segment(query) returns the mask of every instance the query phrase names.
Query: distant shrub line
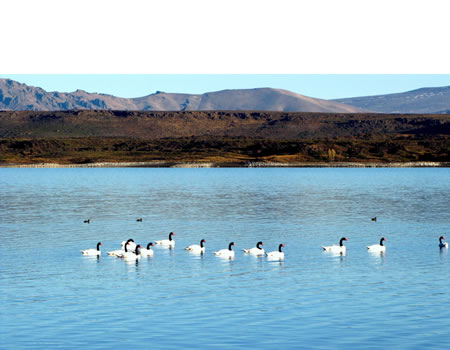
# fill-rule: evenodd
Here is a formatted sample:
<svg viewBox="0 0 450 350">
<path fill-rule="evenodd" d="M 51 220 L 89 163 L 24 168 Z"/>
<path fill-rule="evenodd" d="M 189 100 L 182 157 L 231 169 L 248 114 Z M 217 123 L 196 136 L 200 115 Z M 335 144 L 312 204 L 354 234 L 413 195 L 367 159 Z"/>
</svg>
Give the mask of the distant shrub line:
<svg viewBox="0 0 450 350">
<path fill-rule="evenodd" d="M 26 163 L 46 162 L 85 163 L 107 161 L 210 161 L 233 162 L 265 161 L 286 162 L 397 162 L 426 161 L 450 162 L 450 136 L 395 135 L 394 136 L 336 138 L 323 138 L 300 140 L 294 140 L 241 137 L 221 137 L 203 136 L 155 139 L 107 138 L 100 137 L 31 139 L 23 138 L 0 138 L 0 162 L 7 163 L 15 162 Z"/>
</svg>

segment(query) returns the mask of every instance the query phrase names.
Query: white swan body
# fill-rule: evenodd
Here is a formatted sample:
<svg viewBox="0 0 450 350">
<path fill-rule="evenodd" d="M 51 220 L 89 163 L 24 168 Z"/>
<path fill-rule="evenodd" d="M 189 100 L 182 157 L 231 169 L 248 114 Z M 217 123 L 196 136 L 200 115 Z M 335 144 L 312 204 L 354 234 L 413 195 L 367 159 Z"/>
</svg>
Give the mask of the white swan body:
<svg viewBox="0 0 450 350">
<path fill-rule="evenodd" d="M 172 232 L 170 232 L 169 237 L 169 239 L 162 240 L 156 241 L 155 242 L 156 245 L 160 245 L 168 247 L 174 247 L 175 245 L 175 240 L 171 237 L 176 234 Z"/>
<path fill-rule="evenodd" d="M 263 248 L 260 247 L 265 244 L 261 241 L 256 244 L 256 247 L 248 249 L 243 249 L 244 253 L 245 253 L 256 256 L 260 256 L 265 254 L 265 252 Z"/>
<path fill-rule="evenodd" d="M 154 255 L 154 251 L 150 248 L 154 245 L 153 244 L 151 241 L 149 244 L 148 242 L 147 248 L 144 248 L 140 249 L 140 255 L 144 257 L 152 257 Z"/>
<path fill-rule="evenodd" d="M 214 252 L 214 256 L 215 255 L 219 257 L 232 259 L 235 257 L 235 253 L 232 249 L 232 246 L 234 246 L 234 242 L 230 242 L 232 243 L 229 243 L 228 249 L 224 249 L 217 251 Z"/>
<path fill-rule="evenodd" d="M 189 251 L 190 253 L 199 254 L 204 254 L 205 252 L 205 247 L 204 245 L 205 241 L 203 238 L 200 242 L 200 245 L 191 245 L 185 248 L 185 250 Z"/>
<path fill-rule="evenodd" d="M 372 246 L 367 246 L 367 248 L 369 252 L 380 253 L 384 253 L 386 252 L 386 248 L 383 244 L 383 243 L 386 239 L 383 237 L 381 239 L 379 244 L 371 245 Z"/>
<path fill-rule="evenodd" d="M 121 254 L 124 253 L 124 250 L 120 249 L 118 250 L 116 250 L 107 252 L 107 255 L 112 256 L 116 256 Z"/>
<path fill-rule="evenodd" d="M 284 258 L 284 252 L 282 252 L 281 248 L 286 246 L 284 244 L 280 244 L 279 247 L 278 251 L 274 251 L 266 253 L 267 258 L 270 260 L 283 260 Z"/>
<path fill-rule="evenodd" d="M 339 245 L 326 246 L 322 246 L 322 249 L 327 252 L 330 252 L 336 254 L 340 254 L 345 255 L 346 253 L 346 248 L 343 244 L 343 241 L 347 241 L 348 240 L 344 237 L 342 238 L 341 239 Z"/>
<path fill-rule="evenodd" d="M 448 242 L 443 242 L 441 241 L 445 239 L 445 237 L 441 236 L 439 239 L 439 247 L 442 248 L 448 248 Z"/>
<path fill-rule="evenodd" d="M 80 250 L 83 255 L 100 256 L 101 254 L 100 246 L 103 244 L 100 242 L 97 243 L 97 248 L 95 249 Z"/>
<path fill-rule="evenodd" d="M 380 253 L 385 253 L 386 251 L 386 247 L 384 246 L 378 245 L 380 244 L 374 244 L 376 245 L 367 246 L 367 248 L 369 252 Z"/>
<path fill-rule="evenodd" d="M 346 254 L 346 247 L 344 246 L 332 245 L 334 246 L 322 246 L 323 250 L 327 252 L 330 252 L 336 254 Z"/>
</svg>

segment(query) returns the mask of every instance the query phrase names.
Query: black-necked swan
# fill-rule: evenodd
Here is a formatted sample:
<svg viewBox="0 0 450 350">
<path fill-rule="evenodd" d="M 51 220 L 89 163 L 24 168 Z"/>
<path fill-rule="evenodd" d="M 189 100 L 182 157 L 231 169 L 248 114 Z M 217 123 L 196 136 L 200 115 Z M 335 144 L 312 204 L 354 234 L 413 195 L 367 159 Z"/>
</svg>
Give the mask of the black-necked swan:
<svg viewBox="0 0 450 350">
<path fill-rule="evenodd" d="M 345 254 L 346 252 L 346 248 L 343 244 L 343 241 L 348 241 L 348 239 L 344 237 L 343 236 L 340 240 L 339 245 L 326 246 L 322 246 L 322 249 L 327 252 L 330 252 L 338 254 Z"/>
<path fill-rule="evenodd" d="M 203 239 L 200 241 L 200 245 L 195 245 L 197 244 L 191 245 L 190 245 L 184 249 L 192 253 L 201 254 L 205 253 L 205 248 L 204 243 L 205 245 L 205 239 Z"/>
<path fill-rule="evenodd" d="M 376 253 L 385 253 L 386 249 L 386 248 L 383 244 L 383 243 L 386 239 L 384 237 L 380 239 L 380 243 L 379 244 L 375 244 L 370 246 L 367 246 L 368 251 Z"/>
<path fill-rule="evenodd" d="M 447 242 L 443 242 L 441 241 L 446 239 L 444 236 L 440 236 L 439 241 L 439 247 L 442 248 L 448 248 L 448 244 Z"/>
<path fill-rule="evenodd" d="M 160 245 L 170 247 L 174 247 L 175 243 L 175 240 L 171 237 L 175 235 L 175 233 L 174 232 L 170 232 L 169 235 L 169 239 L 156 241 L 155 242 L 156 245 Z"/>
<path fill-rule="evenodd" d="M 125 245 L 128 245 L 129 248 L 129 243 L 133 242 L 134 244 L 134 240 L 132 239 L 130 239 L 125 242 L 125 241 L 121 243 L 122 249 L 111 251 L 106 253 L 110 256 L 117 256 L 123 254 L 125 251 Z M 136 247 L 134 247 L 130 249 L 134 249 Z"/>
<path fill-rule="evenodd" d="M 128 248 L 131 243 L 135 243 L 128 240 L 124 245 L 124 250 L 119 252 L 116 254 L 114 255 L 117 257 L 122 258 L 129 253 L 132 253 L 132 250 L 128 250 Z"/>
<path fill-rule="evenodd" d="M 217 251 L 214 252 L 215 255 L 221 257 L 233 259 L 235 255 L 235 253 L 232 249 L 232 246 L 236 245 L 233 243 L 235 242 L 230 242 L 228 248 L 229 249 L 224 249 Z"/>
<path fill-rule="evenodd" d="M 100 245 L 101 247 L 102 243 L 100 242 L 97 243 L 97 248 L 95 249 L 91 249 L 83 250 L 81 251 L 83 255 L 92 255 L 97 256 L 101 255 Z"/>
<path fill-rule="evenodd" d="M 134 250 L 136 247 L 136 245 L 133 239 L 129 238 L 131 239 L 126 240 L 128 241 L 123 241 L 121 242 L 121 246 L 122 250 L 125 250 L 125 245 L 129 244 L 128 245 L 127 249 L 128 248 L 130 250 Z"/>
<path fill-rule="evenodd" d="M 125 259 L 139 259 L 141 255 L 141 250 L 142 246 L 141 245 L 137 245 L 134 252 L 128 251 L 127 251 L 118 257 Z M 125 247 L 126 249 L 126 246 Z"/>
<path fill-rule="evenodd" d="M 84 223 L 88 223 L 89 224 L 90 223 L 90 219 L 86 219 L 88 220 L 84 220 Z"/>
<path fill-rule="evenodd" d="M 245 253 L 257 256 L 264 255 L 265 253 L 264 249 L 260 247 L 264 245 L 264 243 L 260 241 L 255 245 L 257 246 L 250 249 L 243 249 L 244 253 Z"/>
<path fill-rule="evenodd" d="M 279 246 L 278 251 L 274 251 L 267 253 L 266 254 L 267 258 L 271 260 L 283 260 L 284 258 L 284 252 L 282 252 L 282 248 L 286 246 L 283 244 L 279 244 Z"/>
<path fill-rule="evenodd" d="M 154 245 L 153 244 L 151 241 L 149 244 L 148 242 L 147 248 L 143 248 L 139 251 L 142 253 L 139 253 L 143 256 L 149 257 L 154 255 L 154 251 L 150 248 Z"/>
</svg>

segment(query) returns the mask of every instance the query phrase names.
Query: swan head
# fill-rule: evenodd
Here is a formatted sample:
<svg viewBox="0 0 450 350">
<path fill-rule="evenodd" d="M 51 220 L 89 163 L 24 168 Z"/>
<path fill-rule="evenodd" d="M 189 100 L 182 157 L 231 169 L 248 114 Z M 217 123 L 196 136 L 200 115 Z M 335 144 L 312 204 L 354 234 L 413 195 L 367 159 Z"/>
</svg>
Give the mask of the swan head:
<svg viewBox="0 0 450 350">
<path fill-rule="evenodd" d="M 259 241 L 256 245 L 256 247 L 259 249 L 263 249 L 260 247 L 264 245 L 265 244 L 261 241 Z"/>
<path fill-rule="evenodd" d="M 387 238 L 386 240 L 383 236 L 380 240 L 380 246 L 383 246 L 383 242 L 387 240 Z"/>
<path fill-rule="evenodd" d="M 442 239 L 443 240 L 447 239 L 443 236 L 440 236 L 439 238 L 439 242 L 442 243 Z"/>
<path fill-rule="evenodd" d="M 100 242 L 98 242 L 97 245 L 97 250 L 100 250 L 100 246 L 103 244 Z"/>
<path fill-rule="evenodd" d="M 174 232 L 170 232 L 169 235 L 169 240 L 172 241 L 172 236 L 176 235 L 175 234 Z"/>
<path fill-rule="evenodd" d="M 200 247 L 203 248 L 206 241 L 204 240 L 206 239 L 202 239 L 200 242 Z"/>
<path fill-rule="evenodd" d="M 135 254 L 138 255 L 141 253 L 140 250 L 142 247 L 141 245 L 137 245 L 135 250 Z"/>
<path fill-rule="evenodd" d="M 279 252 L 282 252 L 282 248 L 286 246 L 283 244 L 279 244 L 279 250 L 278 248 Z"/>
<path fill-rule="evenodd" d="M 150 247 L 154 246 L 153 242 L 149 242 L 146 249 L 149 250 L 150 248 Z"/>
<path fill-rule="evenodd" d="M 234 242 L 230 242 L 228 248 L 231 252 L 232 248 L 232 246 L 236 245 L 235 244 Z"/>
<path fill-rule="evenodd" d="M 339 245 L 342 246 L 343 246 L 343 241 L 348 241 L 348 239 L 344 237 L 343 236 L 340 240 Z"/>
</svg>

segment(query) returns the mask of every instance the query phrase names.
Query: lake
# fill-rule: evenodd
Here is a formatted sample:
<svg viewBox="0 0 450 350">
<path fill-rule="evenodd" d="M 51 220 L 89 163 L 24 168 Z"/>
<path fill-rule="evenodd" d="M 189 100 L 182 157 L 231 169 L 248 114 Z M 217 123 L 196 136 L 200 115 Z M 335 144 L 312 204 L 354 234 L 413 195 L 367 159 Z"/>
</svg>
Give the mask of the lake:
<svg viewBox="0 0 450 350">
<path fill-rule="evenodd" d="M 107 349 L 123 347 L 168 349 L 179 348 L 253 348 L 272 349 L 276 347 L 307 349 L 436 349 L 445 347 L 450 338 L 450 280 L 448 251 L 438 248 L 439 235 L 450 236 L 450 168 L 373 169 L 301 168 L 277 169 L 181 169 L 142 168 L 98 169 L 4 169 L 0 170 L 0 349 Z M 120 248 L 120 242 L 130 238 L 146 247 L 148 242 L 166 238 L 171 231 L 176 232 L 174 249 L 155 247 L 154 257 L 132 262 L 109 256 L 105 252 Z M 244 255 L 241 249 L 254 247 L 257 241 L 263 241 L 266 251 L 276 250 L 282 242 L 286 256 L 284 261 L 269 261 L 265 258 Z M 321 246 L 337 244 L 344 235 L 348 239 L 346 256 L 333 255 L 322 251 Z M 227 247 L 230 241 L 235 241 L 235 260 L 217 258 L 212 252 Z M 369 254 L 365 246 L 378 243 L 381 237 L 387 237 L 385 255 Z M 183 247 L 199 243 L 203 237 L 206 241 L 206 254 L 199 256 L 189 254 Z M 103 244 L 101 257 L 82 256 L 80 250 L 95 247 L 100 240 Z"/>
</svg>

